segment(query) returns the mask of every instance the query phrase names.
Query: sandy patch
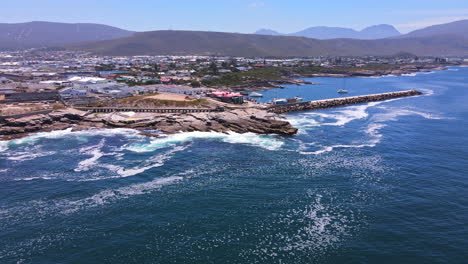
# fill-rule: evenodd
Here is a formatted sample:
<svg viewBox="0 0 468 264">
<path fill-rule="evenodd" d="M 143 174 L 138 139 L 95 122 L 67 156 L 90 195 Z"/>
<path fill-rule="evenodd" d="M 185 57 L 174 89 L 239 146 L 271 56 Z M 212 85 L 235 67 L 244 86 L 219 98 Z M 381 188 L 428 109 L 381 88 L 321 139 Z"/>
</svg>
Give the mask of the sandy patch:
<svg viewBox="0 0 468 264">
<path fill-rule="evenodd" d="M 194 100 L 189 98 L 185 95 L 174 94 L 168 93 L 159 93 L 156 95 L 145 97 L 148 98 L 163 100 L 182 101 L 192 101 Z"/>
</svg>

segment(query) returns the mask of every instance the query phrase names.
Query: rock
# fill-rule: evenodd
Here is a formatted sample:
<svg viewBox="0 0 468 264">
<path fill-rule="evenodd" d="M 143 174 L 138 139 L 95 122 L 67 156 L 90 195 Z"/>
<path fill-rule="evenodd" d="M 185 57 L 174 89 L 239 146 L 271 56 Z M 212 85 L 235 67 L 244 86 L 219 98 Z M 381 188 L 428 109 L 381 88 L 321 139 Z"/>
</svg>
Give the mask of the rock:
<svg viewBox="0 0 468 264">
<path fill-rule="evenodd" d="M 297 133 L 297 129 L 293 127 L 289 122 L 282 120 L 280 116 L 262 109 L 247 108 L 245 109 L 235 109 L 222 112 L 177 114 L 146 114 L 131 119 L 125 118 L 117 114 L 113 113 L 97 115 L 90 115 L 85 112 L 72 109 L 68 109 L 52 112 L 47 115 L 35 115 L 18 119 L 12 119 L 4 120 L 3 124 L 0 128 L 0 135 L 27 135 L 27 133 L 42 131 L 50 131 L 56 129 L 63 129 L 71 127 L 77 130 L 102 127 L 117 128 L 124 127 L 138 129 L 156 129 L 169 134 L 180 132 L 200 131 L 209 132 L 207 131 L 226 132 L 231 131 L 239 133 L 245 133 L 250 132 L 264 134 L 273 134 L 292 135 Z"/>
</svg>

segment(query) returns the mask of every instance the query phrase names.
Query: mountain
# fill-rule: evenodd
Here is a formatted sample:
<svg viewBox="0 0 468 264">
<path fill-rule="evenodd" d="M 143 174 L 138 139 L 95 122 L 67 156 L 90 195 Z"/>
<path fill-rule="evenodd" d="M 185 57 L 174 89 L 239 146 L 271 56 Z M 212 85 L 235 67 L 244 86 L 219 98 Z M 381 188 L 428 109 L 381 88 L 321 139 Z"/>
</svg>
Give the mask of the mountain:
<svg viewBox="0 0 468 264">
<path fill-rule="evenodd" d="M 465 38 L 458 36 L 453 36 L 449 38 L 442 36 L 411 38 L 391 38 L 374 40 L 340 39 L 320 40 L 302 37 L 280 36 L 194 31 L 153 31 L 137 33 L 127 38 L 72 45 L 67 47 L 76 50 L 84 50 L 103 55 L 127 56 L 132 55 L 213 55 L 252 57 L 259 56 L 287 57 L 292 56 L 336 56 L 392 55 L 403 52 L 423 56 L 468 55 L 468 42 Z"/>
<path fill-rule="evenodd" d="M 129 31 L 105 25 L 81 23 L 75 24 L 47 22 L 29 22 L 27 23 L 18 23 L 14 24 L 0 23 L 0 49 L 16 49 L 63 45 L 72 43 L 105 40 L 113 39 L 131 36 L 134 32 Z"/>
<path fill-rule="evenodd" d="M 264 35 L 269 35 L 276 36 L 285 35 L 283 34 L 273 30 L 267 29 L 261 29 L 257 31 L 253 34 Z"/>
<path fill-rule="evenodd" d="M 281 34 L 275 31 L 271 30 L 265 30 L 265 29 L 257 31 L 255 34 L 270 35 L 283 35 L 305 37 L 309 38 L 322 39 L 335 39 L 340 38 L 363 39 L 379 39 L 399 36 L 402 34 L 391 25 L 381 24 L 383 25 L 377 25 L 366 28 L 361 31 L 357 31 L 353 29 L 348 28 L 319 26 L 320 27 L 311 27 L 301 31 L 295 33 L 287 34 Z"/>
<path fill-rule="evenodd" d="M 394 26 L 385 24 L 380 24 L 382 25 L 376 25 L 368 27 L 359 32 L 359 39 L 380 39 L 400 36 L 401 34 Z"/>
<path fill-rule="evenodd" d="M 311 27 L 302 31 L 290 34 L 290 35 L 294 36 L 298 36 L 310 38 L 320 39 L 324 39 L 347 38 L 355 38 L 355 37 L 358 32 L 352 29 L 336 27 L 329 27 L 321 26 L 319 27 Z"/>
<path fill-rule="evenodd" d="M 468 20 L 463 20 L 444 24 L 436 25 L 425 28 L 411 32 L 403 36 L 403 38 L 426 37 L 437 35 L 456 35 L 468 38 Z"/>
</svg>

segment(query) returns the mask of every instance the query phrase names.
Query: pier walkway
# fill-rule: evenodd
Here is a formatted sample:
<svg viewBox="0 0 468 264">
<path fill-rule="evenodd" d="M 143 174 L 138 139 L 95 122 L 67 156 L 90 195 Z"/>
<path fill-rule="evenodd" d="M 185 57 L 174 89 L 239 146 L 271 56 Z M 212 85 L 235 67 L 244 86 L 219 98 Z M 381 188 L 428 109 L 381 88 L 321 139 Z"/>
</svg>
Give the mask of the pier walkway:
<svg viewBox="0 0 468 264">
<path fill-rule="evenodd" d="M 304 102 L 292 103 L 273 105 L 268 108 L 268 111 L 279 114 L 289 112 L 310 110 L 328 108 L 346 105 L 356 104 L 369 102 L 386 100 L 395 98 L 406 97 L 412 96 L 421 95 L 422 93 L 416 90 L 406 90 L 408 91 L 403 91 L 386 93 L 357 96 L 330 99 Z"/>
<path fill-rule="evenodd" d="M 102 113 L 123 112 L 127 112 L 148 113 L 191 113 L 214 112 L 222 112 L 225 110 L 222 108 L 126 108 L 104 107 L 75 107 L 75 109 L 83 111 L 88 111 L 94 113 Z"/>
</svg>

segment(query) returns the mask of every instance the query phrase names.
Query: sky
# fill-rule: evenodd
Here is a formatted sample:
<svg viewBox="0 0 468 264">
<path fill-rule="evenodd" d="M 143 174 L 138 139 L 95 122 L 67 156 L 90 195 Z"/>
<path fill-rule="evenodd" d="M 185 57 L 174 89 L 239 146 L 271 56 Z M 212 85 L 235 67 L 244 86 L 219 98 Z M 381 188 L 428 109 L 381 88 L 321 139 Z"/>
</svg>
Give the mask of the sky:
<svg viewBox="0 0 468 264">
<path fill-rule="evenodd" d="M 1 0 L 1 10 L 0 23 L 13 23 L 35 21 L 45 21 L 75 23 L 96 23 L 105 24 L 136 31 L 167 30 L 195 30 L 250 33 L 262 28 L 272 29 L 284 33 L 293 33 L 312 26 L 333 26 L 353 28 L 359 30 L 371 25 L 382 24 L 391 24 L 404 33 L 431 25 L 451 22 L 457 20 L 468 19 L 468 0 Z"/>
</svg>

